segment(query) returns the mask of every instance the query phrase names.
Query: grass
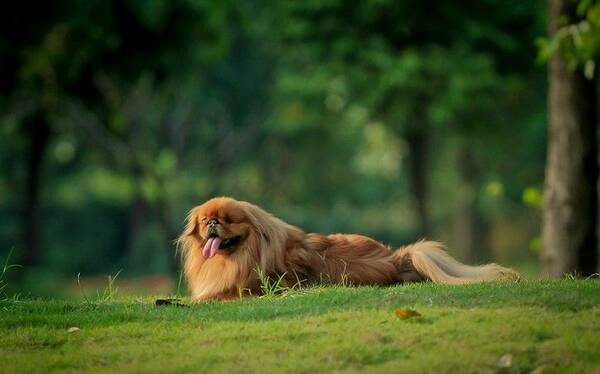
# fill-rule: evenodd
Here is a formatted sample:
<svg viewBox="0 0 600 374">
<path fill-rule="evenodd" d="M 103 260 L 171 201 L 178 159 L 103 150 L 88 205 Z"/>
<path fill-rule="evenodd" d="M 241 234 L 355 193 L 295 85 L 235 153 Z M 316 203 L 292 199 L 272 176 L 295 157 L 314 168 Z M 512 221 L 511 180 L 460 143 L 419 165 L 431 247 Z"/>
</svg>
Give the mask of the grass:
<svg viewBox="0 0 600 374">
<path fill-rule="evenodd" d="M 268 276 L 258 267 L 255 270 L 259 280 L 263 299 L 270 299 L 279 296 L 286 296 L 291 292 L 299 288 L 301 283 L 299 278 L 297 284 L 291 287 L 285 286 L 284 278 L 287 273 L 282 274 L 273 278 Z M 242 294 L 242 290 L 240 290 L 240 297 Z"/>
<path fill-rule="evenodd" d="M 0 271 L 0 300 L 7 300 L 6 289 L 8 284 L 6 280 L 8 271 L 13 268 L 21 267 L 17 264 L 10 264 L 10 260 L 13 252 L 13 248 L 12 247 L 8 254 Z"/>
<path fill-rule="evenodd" d="M 383 288 L 348 288 L 326 287 L 288 292 L 279 297 L 253 298 L 224 303 L 218 302 L 179 307 L 171 306 L 155 307 L 153 299 L 114 297 L 108 300 L 87 301 L 27 299 L 0 301 L 0 354 L 3 372 L 46 372 L 52 370 L 108 372 L 332 372 L 531 372 L 587 372 L 600 370 L 600 281 L 565 280 L 557 281 L 530 281 L 513 284 L 485 284 L 462 286 L 437 285 L 429 283 Z M 394 315 L 397 308 L 414 309 L 423 316 L 402 320 Z M 69 327 L 79 327 L 79 331 L 68 333 Z"/>
</svg>

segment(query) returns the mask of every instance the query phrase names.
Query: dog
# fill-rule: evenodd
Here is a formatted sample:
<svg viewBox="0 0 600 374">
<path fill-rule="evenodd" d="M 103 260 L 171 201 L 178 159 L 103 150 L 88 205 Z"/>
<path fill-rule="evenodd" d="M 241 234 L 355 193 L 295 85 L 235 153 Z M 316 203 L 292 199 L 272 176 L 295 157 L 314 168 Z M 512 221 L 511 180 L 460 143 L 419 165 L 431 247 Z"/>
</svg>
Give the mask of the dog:
<svg viewBox="0 0 600 374">
<path fill-rule="evenodd" d="M 189 212 L 184 230 L 177 240 L 177 246 L 182 258 L 184 273 L 194 301 L 219 300 L 231 300 L 245 296 L 261 294 L 261 276 L 279 279 L 287 286 L 315 284 L 324 281 L 346 285 L 374 285 L 383 286 L 407 282 L 432 281 L 437 283 L 458 284 L 503 280 L 519 280 L 519 274 L 514 270 L 495 264 L 476 266 L 465 265 L 452 258 L 441 243 L 433 241 L 421 241 L 402 247 L 395 251 L 375 240 L 365 236 L 354 234 L 341 234 L 325 235 L 305 232 L 301 229 L 285 222 L 253 204 L 227 197 L 212 198 Z"/>
</svg>

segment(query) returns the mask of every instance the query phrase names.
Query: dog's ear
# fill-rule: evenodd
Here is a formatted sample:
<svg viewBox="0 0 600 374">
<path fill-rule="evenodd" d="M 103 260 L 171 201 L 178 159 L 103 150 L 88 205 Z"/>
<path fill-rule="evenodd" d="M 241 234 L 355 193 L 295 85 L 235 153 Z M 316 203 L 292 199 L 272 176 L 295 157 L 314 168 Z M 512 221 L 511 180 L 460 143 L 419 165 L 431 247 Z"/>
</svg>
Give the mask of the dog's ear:
<svg viewBox="0 0 600 374">
<path fill-rule="evenodd" d="M 181 254 L 183 259 L 185 260 L 193 250 L 195 246 L 199 245 L 198 230 L 198 217 L 196 209 L 191 209 L 186 218 L 185 228 L 179 237 L 175 240 L 177 253 Z"/>
<path fill-rule="evenodd" d="M 198 220 L 197 213 L 195 209 L 192 209 L 188 214 L 186 220 L 186 225 L 182 234 L 181 237 L 190 236 L 192 236 L 196 234 L 198 230 Z"/>
</svg>

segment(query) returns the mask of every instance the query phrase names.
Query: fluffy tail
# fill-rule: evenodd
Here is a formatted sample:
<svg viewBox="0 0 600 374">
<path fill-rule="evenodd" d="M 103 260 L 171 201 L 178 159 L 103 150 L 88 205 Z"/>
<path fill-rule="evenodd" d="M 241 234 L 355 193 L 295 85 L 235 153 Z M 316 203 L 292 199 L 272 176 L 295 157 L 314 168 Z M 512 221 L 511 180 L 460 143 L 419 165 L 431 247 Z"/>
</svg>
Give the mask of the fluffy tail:
<svg viewBox="0 0 600 374">
<path fill-rule="evenodd" d="M 395 254 L 396 266 L 400 269 L 405 269 L 410 268 L 414 269 L 421 279 L 430 280 L 437 283 L 456 284 L 461 284 L 481 282 L 501 280 L 518 280 L 521 276 L 515 271 L 496 264 L 489 264 L 477 266 L 471 266 L 463 264 L 453 258 L 446 252 L 445 248 L 442 243 L 431 241 L 419 241 L 419 242 L 400 248 Z"/>
</svg>

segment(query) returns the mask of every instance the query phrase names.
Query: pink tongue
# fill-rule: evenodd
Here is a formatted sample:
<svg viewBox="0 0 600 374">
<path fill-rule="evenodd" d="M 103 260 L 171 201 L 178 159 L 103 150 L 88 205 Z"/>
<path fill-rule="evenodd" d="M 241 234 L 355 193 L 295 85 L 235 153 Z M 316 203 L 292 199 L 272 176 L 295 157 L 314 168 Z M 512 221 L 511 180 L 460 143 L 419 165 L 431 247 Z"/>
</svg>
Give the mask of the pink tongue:
<svg viewBox="0 0 600 374">
<path fill-rule="evenodd" d="M 212 258 L 216 253 L 220 245 L 222 240 L 218 237 L 212 237 L 210 238 L 209 238 L 204 247 L 202 252 L 204 257 L 207 258 Z"/>
</svg>

